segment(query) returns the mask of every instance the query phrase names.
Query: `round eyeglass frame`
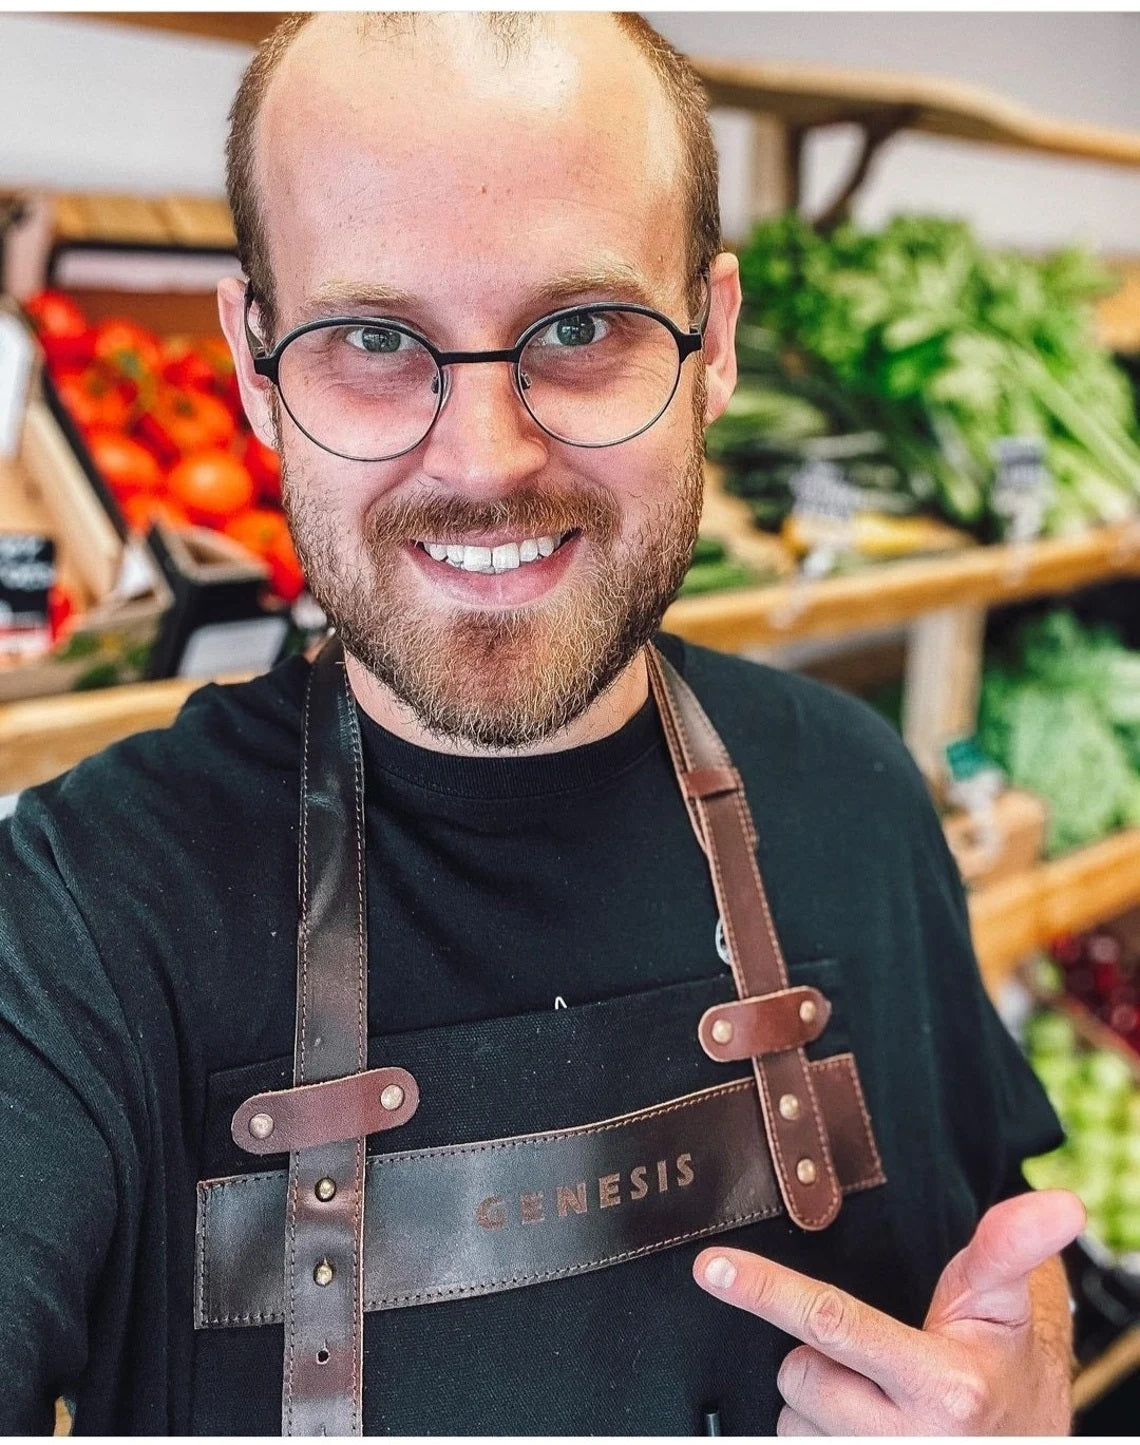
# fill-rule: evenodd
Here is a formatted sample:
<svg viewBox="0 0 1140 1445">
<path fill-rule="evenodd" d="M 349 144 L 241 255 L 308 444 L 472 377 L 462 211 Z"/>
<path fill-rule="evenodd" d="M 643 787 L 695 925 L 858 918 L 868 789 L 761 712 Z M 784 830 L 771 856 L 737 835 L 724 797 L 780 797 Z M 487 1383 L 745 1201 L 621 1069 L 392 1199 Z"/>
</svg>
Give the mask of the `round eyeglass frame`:
<svg viewBox="0 0 1140 1445">
<path fill-rule="evenodd" d="M 515 390 L 528 415 L 544 433 L 560 443 L 588 449 L 603 449 L 625 443 L 644 433 L 662 417 L 676 394 L 684 361 L 702 348 L 712 303 L 708 270 L 700 271 L 706 287 L 706 297 L 698 322 L 684 331 L 667 316 L 655 309 L 632 303 L 601 302 L 564 307 L 541 317 L 529 325 L 512 348 L 481 351 L 441 351 L 418 330 L 406 323 L 381 316 L 344 315 L 317 319 L 292 329 L 268 352 L 250 327 L 249 312 L 256 299 L 251 283 L 247 283 L 244 310 L 244 327 L 255 374 L 271 381 L 293 423 L 316 447 L 345 460 L 373 463 L 395 460 L 415 450 L 430 434 L 450 393 L 447 368 L 455 364 L 511 363 Z M 404 333 L 423 347 L 434 360 L 439 378 L 437 405 L 425 429 L 413 444 L 380 457 L 362 458 L 339 452 L 318 440 L 295 416 L 279 381 L 280 360 L 285 350 L 296 338 L 314 331 L 349 325 L 386 327 Z M 618 311 L 648 316 L 663 325 L 677 345 L 678 357 L 674 382 L 668 396 L 651 420 L 611 442 L 578 442 L 554 432 L 536 416 L 527 399 L 519 362 L 532 338 L 556 321 L 597 311 Z"/>
</svg>

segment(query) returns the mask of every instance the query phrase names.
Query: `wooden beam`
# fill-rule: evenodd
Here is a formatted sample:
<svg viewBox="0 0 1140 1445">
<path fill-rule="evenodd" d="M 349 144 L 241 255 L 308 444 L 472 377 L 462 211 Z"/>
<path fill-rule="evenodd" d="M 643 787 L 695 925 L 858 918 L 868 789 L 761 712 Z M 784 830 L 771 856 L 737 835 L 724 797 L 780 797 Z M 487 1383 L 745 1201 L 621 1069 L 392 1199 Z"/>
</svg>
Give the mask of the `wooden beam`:
<svg viewBox="0 0 1140 1445">
<path fill-rule="evenodd" d="M 65 18 L 105 21 L 186 36 L 231 41 L 251 46 L 257 46 L 289 12 L 231 11 L 170 12 L 61 12 Z"/>
</svg>

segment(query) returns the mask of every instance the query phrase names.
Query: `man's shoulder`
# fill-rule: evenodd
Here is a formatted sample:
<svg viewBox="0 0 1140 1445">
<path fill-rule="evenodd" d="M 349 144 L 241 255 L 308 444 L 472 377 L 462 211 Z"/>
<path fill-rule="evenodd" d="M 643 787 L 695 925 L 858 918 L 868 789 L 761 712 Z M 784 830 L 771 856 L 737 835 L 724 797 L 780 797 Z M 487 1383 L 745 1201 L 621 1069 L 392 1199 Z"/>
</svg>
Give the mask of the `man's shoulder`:
<svg viewBox="0 0 1140 1445">
<path fill-rule="evenodd" d="M 838 772 L 849 780 L 868 773 L 883 786 L 895 784 L 908 791 L 926 792 L 921 777 L 899 734 L 873 707 L 855 696 L 801 674 L 668 637 L 665 645 L 717 728 L 738 766 L 801 771 L 829 778 Z"/>
<path fill-rule="evenodd" d="M 299 759 L 300 716 L 308 664 L 295 657 L 257 678 L 238 684 L 205 684 L 191 694 L 170 726 L 134 733 L 85 759 L 60 776 L 21 795 L 12 824 L 16 827 L 36 822 L 45 827 L 66 829 L 68 839 L 143 831 L 180 822 L 188 828 L 205 815 L 219 816 L 236 795 L 256 796 L 279 780 L 294 783 Z"/>
</svg>

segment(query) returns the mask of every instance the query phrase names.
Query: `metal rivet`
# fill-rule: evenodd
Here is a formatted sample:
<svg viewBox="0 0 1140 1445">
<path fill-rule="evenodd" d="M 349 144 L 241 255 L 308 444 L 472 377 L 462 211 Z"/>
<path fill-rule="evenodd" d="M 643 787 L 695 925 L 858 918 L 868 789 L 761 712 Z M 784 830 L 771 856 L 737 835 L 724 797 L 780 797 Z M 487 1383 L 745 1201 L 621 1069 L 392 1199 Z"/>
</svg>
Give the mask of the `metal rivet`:
<svg viewBox="0 0 1140 1445">
<path fill-rule="evenodd" d="M 800 1102 L 797 1096 L 790 1092 L 781 1096 L 778 1102 L 778 1109 L 782 1118 L 789 1121 L 797 1119 L 800 1114 Z"/>
<path fill-rule="evenodd" d="M 812 1160 L 807 1157 L 798 1161 L 796 1168 L 797 1178 L 801 1184 L 808 1185 L 814 1183 L 817 1177 L 816 1167 Z"/>
<path fill-rule="evenodd" d="M 404 1102 L 405 1094 L 403 1088 L 396 1084 L 389 1084 L 381 1093 L 380 1100 L 382 1107 L 388 1111 L 398 1110 Z"/>
<path fill-rule="evenodd" d="M 726 1044 L 730 1042 L 734 1034 L 733 1024 L 728 1019 L 720 1018 L 713 1023 L 711 1030 L 712 1039 L 719 1044 Z"/>
<path fill-rule="evenodd" d="M 315 1191 L 316 1196 L 320 1201 L 325 1202 L 331 1201 L 334 1197 L 336 1193 L 336 1184 L 334 1180 L 328 1177 L 323 1177 L 316 1182 Z"/>
<path fill-rule="evenodd" d="M 804 1023 L 809 1024 L 815 1021 L 817 1014 L 817 1008 L 816 1004 L 813 1000 L 807 999 L 800 1004 L 799 1011 L 799 1017 Z"/>
<path fill-rule="evenodd" d="M 264 1140 L 271 1135 L 275 1127 L 273 1118 L 268 1113 L 256 1113 L 249 1121 L 248 1128 L 250 1135 L 259 1140 Z"/>
<path fill-rule="evenodd" d="M 333 1281 L 335 1272 L 332 1266 L 327 1259 L 323 1259 L 315 1266 L 313 1277 L 316 1284 L 322 1287 L 329 1285 Z"/>
</svg>

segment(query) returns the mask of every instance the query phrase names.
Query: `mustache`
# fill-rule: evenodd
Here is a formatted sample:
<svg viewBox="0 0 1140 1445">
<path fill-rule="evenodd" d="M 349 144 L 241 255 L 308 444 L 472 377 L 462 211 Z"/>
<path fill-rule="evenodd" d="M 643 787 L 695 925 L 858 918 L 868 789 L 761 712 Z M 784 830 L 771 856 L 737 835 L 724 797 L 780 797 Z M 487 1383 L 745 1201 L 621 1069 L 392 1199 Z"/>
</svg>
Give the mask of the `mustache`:
<svg viewBox="0 0 1140 1445">
<path fill-rule="evenodd" d="M 365 533 L 372 546 L 426 539 L 444 539 L 502 529 L 521 537 L 556 535 L 575 530 L 585 532 L 604 544 L 616 538 L 620 527 L 619 507 L 611 495 L 594 489 L 542 489 L 521 487 L 502 497 L 484 502 L 458 495 L 411 499 L 385 507 L 375 504 L 366 517 Z"/>
</svg>

